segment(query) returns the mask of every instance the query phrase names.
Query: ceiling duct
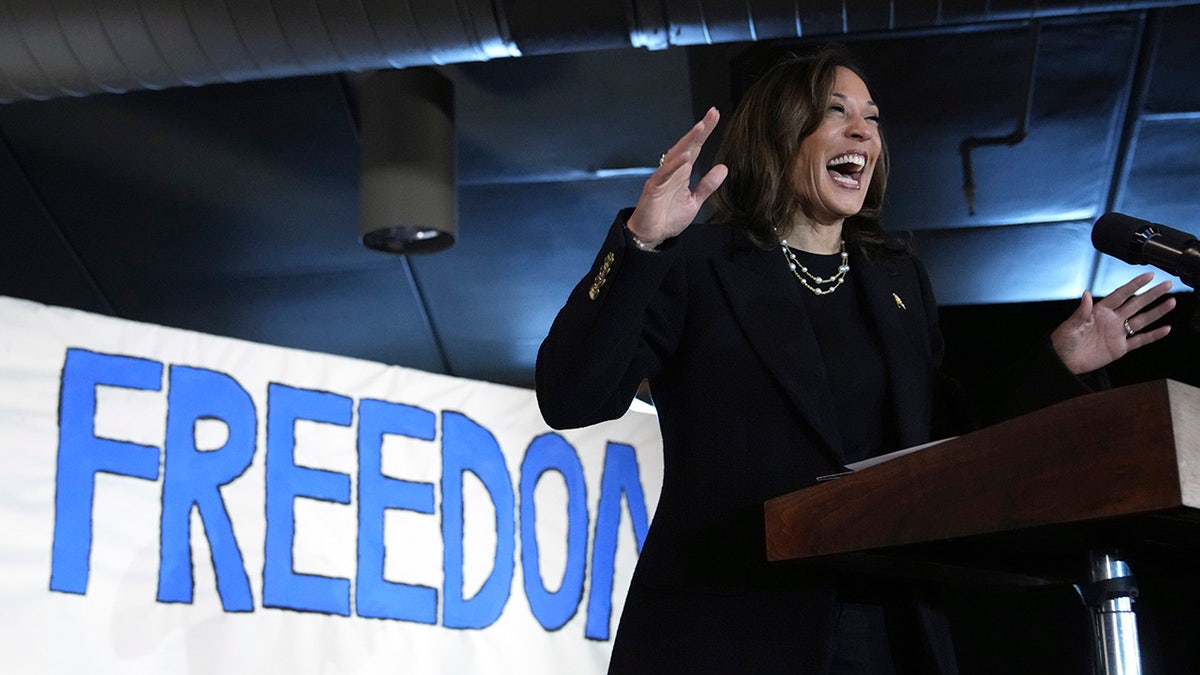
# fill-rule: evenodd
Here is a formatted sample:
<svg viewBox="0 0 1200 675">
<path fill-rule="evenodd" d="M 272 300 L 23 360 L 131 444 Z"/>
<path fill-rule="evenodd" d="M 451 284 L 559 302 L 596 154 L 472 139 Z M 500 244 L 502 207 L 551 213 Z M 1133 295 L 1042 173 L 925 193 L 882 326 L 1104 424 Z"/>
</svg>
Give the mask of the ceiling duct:
<svg viewBox="0 0 1200 675">
<path fill-rule="evenodd" d="M 477 61 L 532 54 L 634 46 L 647 48 L 972 25 L 993 22 L 1197 4 L 1200 0 L 1108 2 L 1029 0 L 950 2 L 919 0 L 749 0 L 734 3 L 715 0 L 606 0 L 591 2 L 508 0 L 222 0 L 10 0 L 0 3 L 0 102 L 319 74 Z"/>
</svg>

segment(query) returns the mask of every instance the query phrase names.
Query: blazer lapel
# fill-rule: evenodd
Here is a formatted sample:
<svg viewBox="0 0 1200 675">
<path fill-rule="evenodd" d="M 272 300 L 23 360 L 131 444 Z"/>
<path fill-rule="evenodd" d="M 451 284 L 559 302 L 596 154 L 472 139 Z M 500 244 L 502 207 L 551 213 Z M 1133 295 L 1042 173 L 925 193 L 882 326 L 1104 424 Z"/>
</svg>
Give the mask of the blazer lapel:
<svg viewBox="0 0 1200 675">
<path fill-rule="evenodd" d="M 839 464 L 845 464 L 828 377 L 811 322 L 798 295 L 796 279 L 792 278 L 781 253 L 774 250 L 763 250 L 746 243 L 734 247 L 729 261 L 713 260 L 716 276 L 748 341 L 806 422 L 812 427 L 823 442 L 825 452 Z"/>
<path fill-rule="evenodd" d="M 884 356 L 889 377 L 889 390 L 899 443 L 902 448 L 925 442 L 930 434 L 932 411 L 932 364 L 924 313 L 933 309 L 922 306 L 919 288 L 913 279 L 905 279 L 892 261 L 867 261 L 861 253 L 858 258 L 861 262 L 851 268 L 861 290 L 867 312 L 875 327 Z"/>
</svg>

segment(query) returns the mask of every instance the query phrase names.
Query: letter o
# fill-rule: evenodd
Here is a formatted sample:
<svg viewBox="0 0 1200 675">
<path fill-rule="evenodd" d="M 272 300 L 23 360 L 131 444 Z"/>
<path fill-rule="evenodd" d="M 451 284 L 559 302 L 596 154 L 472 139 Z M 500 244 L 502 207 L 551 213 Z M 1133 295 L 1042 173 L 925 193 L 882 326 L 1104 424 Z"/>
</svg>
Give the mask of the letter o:
<svg viewBox="0 0 1200 675">
<path fill-rule="evenodd" d="M 519 495 L 521 555 L 525 593 L 533 615 L 546 630 L 558 630 L 573 617 L 581 602 L 586 564 L 588 521 L 586 487 L 582 465 L 574 448 L 558 434 L 548 433 L 533 439 L 521 464 Z M 540 573 L 534 495 L 539 480 L 547 471 L 556 471 L 562 475 L 566 483 L 568 503 L 567 557 L 562 585 L 556 593 L 547 590 Z"/>
</svg>

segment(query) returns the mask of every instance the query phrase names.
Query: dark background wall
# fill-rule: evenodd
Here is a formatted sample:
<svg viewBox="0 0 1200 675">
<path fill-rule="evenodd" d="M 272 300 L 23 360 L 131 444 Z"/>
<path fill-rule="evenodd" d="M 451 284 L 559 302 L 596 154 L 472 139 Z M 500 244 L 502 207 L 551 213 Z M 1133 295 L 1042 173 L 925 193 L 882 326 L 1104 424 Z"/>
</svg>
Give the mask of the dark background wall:
<svg viewBox="0 0 1200 675">
<path fill-rule="evenodd" d="M 869 74 L 894 162 L 885 225 L 912 233 L 944 307 L 951 360 L 967 365 L 996 361 L 1006 348 L 1051 325 L 1086 288 L 1102 295 L 1139 271 L 1094 251 L 1089 240 L 1091 224 L 1111 209 L 1190 231 L 1200 210 L 1200 88 L 1194 65 L 1200 61 L 1200 7 L 1189 3 L 1119 12 L 1041 10 L 1045 18 L 1031 22 L 1032 9 L 984 12 L 970 3 L 925 18 L 914 3 L 856 3 L 848 14 L 812 16 L 803 39 L 760 25 L 754 42 L 738 6 L 708 13 L 708 39 L 681 23 L 673 39 L 694 41 L 662 50 L 619 48 L 579 31 L 582 46 L 550 40 L 556 22 L 612 23 L 608 14 L 574 17 L 565 9 L 509 17 L 528 55 L 435 67 L 456 84 L 459 241 L 442 254 L 400 257 L 365 250 L 357 241 L 358 143 L 350 77 L 336 73 L 12 102 L 0 107 L 0 293 L 137 320 L 528 387 L 536 349 L 567 292 L 588 267 L 615 210 L 634 201 L 659 155 L 712 104 L 728 111 L 745 76 L 767 59 L 832 39 L 845 41 Z M 1154 353 L 1120 368 L 1120 379 L 1170 375 L 1193 380 L 1192 346 L 1182 330 Z M 1016 146 L 988 145 L 972 152 L 976 213 L 969 212 L 959 145 L 967 137 L 1000 137 L 1012 132 L 1029 101 L 1027 137 Z M 19 82 L 14 52 L 0 50 L 0 84 Z M 42 66 L 63 84 L 80 78 Z M 249 77 L 229 70 L 227 81 Z"/>
</svg>

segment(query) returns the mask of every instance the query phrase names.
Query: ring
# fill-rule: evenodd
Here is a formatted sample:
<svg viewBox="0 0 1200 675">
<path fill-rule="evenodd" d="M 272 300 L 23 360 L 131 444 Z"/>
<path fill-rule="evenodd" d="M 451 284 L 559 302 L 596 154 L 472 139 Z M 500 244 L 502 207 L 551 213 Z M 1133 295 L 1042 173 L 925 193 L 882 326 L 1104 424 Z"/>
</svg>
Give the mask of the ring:
<svg viewBox="0 0 1200 675">
<path fill-rule="evenodd" d="M 1127 336 L 1127 338 L 1133 336 L 1135 332 L 1131 326 L 1128 319 L 1123 320 L 1123 326 Z"/>
<path fill-rule="evenodd" d="M 665 162 L 666 154 L 665 153 L 660 155 L 659 162 L 659 166 L 663 166 L 661 165 Z"/>
</svg>

